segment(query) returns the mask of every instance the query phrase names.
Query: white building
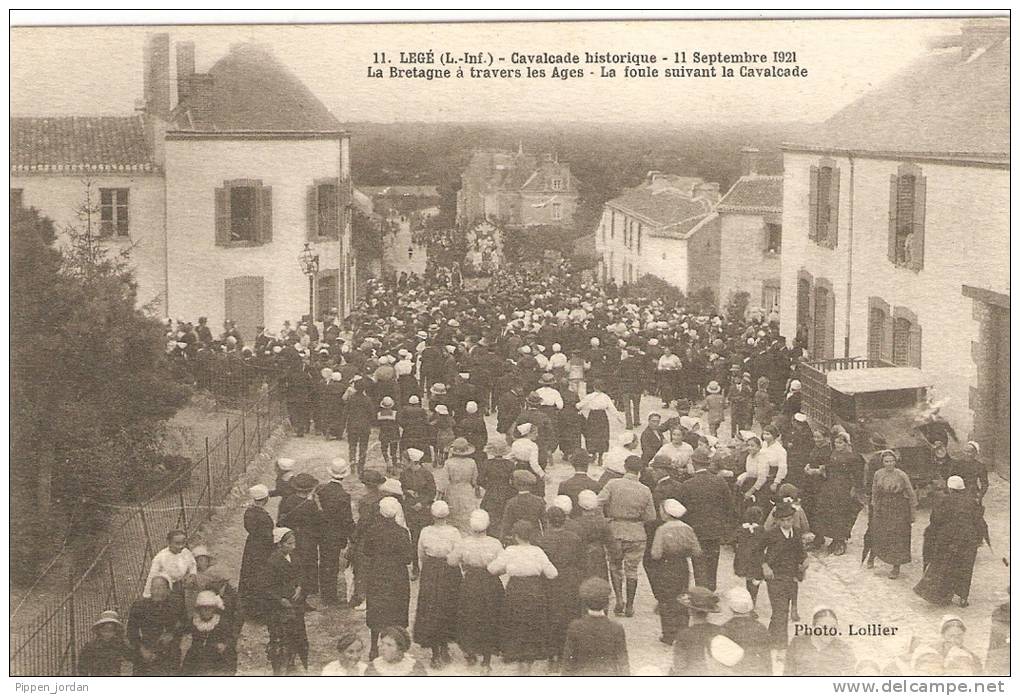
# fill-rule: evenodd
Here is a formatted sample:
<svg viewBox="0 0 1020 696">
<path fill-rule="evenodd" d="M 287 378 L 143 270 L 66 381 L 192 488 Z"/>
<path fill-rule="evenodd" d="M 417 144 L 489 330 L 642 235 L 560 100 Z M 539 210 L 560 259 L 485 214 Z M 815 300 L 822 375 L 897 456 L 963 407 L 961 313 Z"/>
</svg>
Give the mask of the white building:
<svg viewBox="0 0 1020 696">
<path fill-rule="evenodd" d="M 357 296 L 355 260 L 350 241 L 352 193 L 349 138 L 331 112 L 263 46 L 251 43 L 235 45 L 205 74 L 195 74 L 194 44 L 177 44 L 175 80 L 177 101 L 173 108 L 168 34 L 152 35 L 145 47 L 143 115 L 119 118 L 16 118 L 11 120 L 11 196 L 58 222 L 73 222 L 86 177 L 98 193 L 102 232 L 112 245 L 132 246 L 131 257 L 137 273 L 140 303 L 155 300 L 163 315 L 190 320 L 206 315 L 214 328 L 229 319 L 236 322 L 244 338 L 254 337 L 257 326 L 275 327 L 309 312 L 310 296 L 317 317 L 336 307 L 346 316 Z M 318 257 L 318 271 L 310 281 L 297 260 L 307 242 Z"/>
<path fill-rule="evenodd" d="M 834 116 L 815 135 L 784 147 L 781 325 L 787 336 L 797 335 L 815 358 L 862 356 L 921 368 L 934 382 L 936 399 L 949 399 L 942 411 L 962 438 L 976 438 L 983 446 L 982 454 L 1008 476 L 1009 428 L 1009 180 L 1009 22 L 976 22 L 892 79 Z"/>
<path fill-rule="evenodd" d="M 719 233 L 718 218 L 712 211 L 719 198 L 719 184 L 705 182 L 700 178 L 665 175 L 658 172 L 650 172 L 644 183 L 607 202 L 596 232 L 596 248 L 600 261 L 600 278 L 618 283 L 634 283 L 646 274 L 652 274 L 689 295 L 705 287 L 717 293 L 719 275 Z"/>
<path fill-rule="evenodd" d="M 721 251 L 720 256 L 719 289 L 720 305 L 724 306 L 731 293 L 745 291 L 749 293 L 749 308 L 761 307 L 766 314 L 779 310 L 781 295 L 782 214 L 783 192 L 783 177 L 764 175 L 757 173 L 757 149 L 745 148 L 742 152 L 744 159 L 744 173 L 720 201 L 716 208 L 719 218 Z"/>
</svg>

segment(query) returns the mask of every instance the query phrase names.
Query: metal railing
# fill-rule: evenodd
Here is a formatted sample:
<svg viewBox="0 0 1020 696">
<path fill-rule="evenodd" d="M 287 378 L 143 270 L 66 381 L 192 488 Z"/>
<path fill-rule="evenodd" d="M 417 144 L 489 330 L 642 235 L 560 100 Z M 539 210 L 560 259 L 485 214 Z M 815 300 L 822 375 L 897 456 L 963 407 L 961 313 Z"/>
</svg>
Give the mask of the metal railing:
<svg viewBox="0 0 1020 696">
<path fill-rule="evenodd" d="M 214 512 L 230 491 L 236 478 L 243 473 L 248 462 L 258 454 L 285 412 L 275 389 L 267 389 L 237 415 L 227 418 L 223 434 L 212 441 L 205 439 L 204 454 L 166 486 L 143 503 L 127 506 L 112 520 L 110 536 L 86 571 L 73 583 L 66 594 L 35 612 L 28 630 L 16 631 L 12 620 L 10 674 L 20 676 L 61 676 L 75 674 L 79 649 L 89 640 L 92 623 L 103 609 L 115 608 L 125 617 L 133 601 L 140 596 L 152 556 L 165 546 L 167 533 L 174 529 L 184 530 L 190 537 Z"/>
</svg>

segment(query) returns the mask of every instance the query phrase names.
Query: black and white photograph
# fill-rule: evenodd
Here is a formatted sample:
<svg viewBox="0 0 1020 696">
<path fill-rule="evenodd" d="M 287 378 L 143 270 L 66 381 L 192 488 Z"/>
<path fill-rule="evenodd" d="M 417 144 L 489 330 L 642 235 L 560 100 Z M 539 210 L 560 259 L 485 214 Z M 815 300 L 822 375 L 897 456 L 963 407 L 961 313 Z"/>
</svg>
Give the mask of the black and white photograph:
<svg viewBox="0 0 1020 696">
<path fill-rule="evenodd" d="M 625 12 L 415 13 L 190 12 L 12 12 L 9 19 L 9 676 L 20 694 L 113 689 L 109 676 L 162 677 L 133 688 L 172 690 L 174 677 L 746 677 L 723 685 L 772 693 L 939 690 L 1003 694 L 1010 671 L 1010 12 L 834 14 Z"/>
</svg>

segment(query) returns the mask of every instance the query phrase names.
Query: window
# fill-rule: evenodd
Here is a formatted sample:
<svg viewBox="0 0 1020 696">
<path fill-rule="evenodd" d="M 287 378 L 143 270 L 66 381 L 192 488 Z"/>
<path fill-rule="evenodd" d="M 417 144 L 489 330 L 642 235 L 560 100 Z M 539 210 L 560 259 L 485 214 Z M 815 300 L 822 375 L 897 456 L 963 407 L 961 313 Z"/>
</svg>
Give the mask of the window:
<svg viewBox="0 0 1020 696">
<path fill-rule="evenodd" d="M 899 167 L 897 174 L 891 176 L 890 185 L 888 259 L 895 265 L 919 272 L 923 267 L 925 205 L 926 191 L 926 177 L 922 176 L 920 170 L 916 165 L 904 164 Z"/>
<path fill-rule="evenodd" d="M 868 339 L 868 359 L 875 361 L 889 361 L 892 338 L 891 333 L 891 319 L 888 304 L 876 297 L 870 297 L 869 302 Z"/>
<path fill-rule="evenodd" d="M 551 186 L 552 190 L 560 191 L 564 189 L 564 182 L 562 178 L 553 178 L 551 181 Z"/>
<path fill-rule="evenodd" d="M 23 208 L 23 189 L 17 188 L 10 188 L 10 206 L 11 212 L 19 208 Z"/>
<path fill-rule="evenodd" d="M 313 241 L 317 239 L 339 239 L 339 213 L 340 209 L 339 188 L 336 178 L 316 181 L 309 191 L 308 211 L 309 217 L 309 239 Z"/>
<path fill-rule="evenodd" d="M 266 243 L 272 241 L 272 187 L 263 186 L 261 180 L 242 179 L 224 182 L 224 187 L 215 190 L 216 245 L 221 246 L 248 246 Z"/>
<path fill-rule="evenodd" d="M 779 253 L 781 249 L 782 228 L 781 224 L 771 223 L 766 223 L 765 227 L 766 247 L 766 252 L 771 253 Z"/>
<path fill-rule="evenodd" d="M 798 272 L 797 297 L 797 321 L 796 332 L 798 345 L 806 349 L 811 347 L 812 310 L 811 303 L 813 280 L 810 274 L 802 270 Z"/>
<path fill-rule="evenodd" d="M 100 188 L 100 231 L 102 236 L 118 236 L 123 237 L 128 236 L 128 188 Z"/>
<path fill-rule="evenodd" d="M 551 214 L 553 220 L 558 221 L 562 219 L 562 205 L 558 202 L 553 202 L 551 208 Z"/>
<path fill-rule="evenodd" d="M 831 285 L 827 280 L 819 279 L 815 282 L 814 295 L 813 322 L 813 348 L 812 352 L 815 359 L 831 359 L 834 355 L 834 326 L 835 322 L 834 301 Z"/>
<path fill-rule="evenodd" d="M 778 311 L 780 304 L 780 284 L 778 280 L 767 280 L 763 282 L 762 295 L 762 307 L 767 312 Z"/>
<path fill-rule="evenodd" d="M 615 240 L 615 228 L 616 224 L 615 211 L 611 210 L 610 221 L 610 238 Z"/>
<path fill-rule="evenodd" d="M 339 308 L 339 270 L 334 269 L 320 271 L 317 278 L 316 307 L 316 321 L 323 321 L 333 307 Z"/>
<path fill-rule="evenodd" d="M 809 238 L 820 245 L 834 249 L 838 243 L 838 213 L 840 172 L 832 160 L 825 159 L 817 166 L 812 166 L 810 172 L 809 211 Z"/>
<path fill-rule="evenodd" d="M 891 359 L 892 363 L 899 366 L 921 367 L 921 330 L 915 314 L 905 307 L 895 307 L 893 311 L 891 343 L 892 344 Z"/>
</svg>

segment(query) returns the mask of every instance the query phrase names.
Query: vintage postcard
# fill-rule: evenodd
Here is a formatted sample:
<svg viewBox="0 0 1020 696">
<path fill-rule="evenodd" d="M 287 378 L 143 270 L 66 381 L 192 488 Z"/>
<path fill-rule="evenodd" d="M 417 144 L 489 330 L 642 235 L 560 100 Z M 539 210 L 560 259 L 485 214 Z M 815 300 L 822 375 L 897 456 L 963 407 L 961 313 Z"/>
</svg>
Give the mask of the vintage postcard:
<svg viewBox="0 0 1020 696">
<path fill-rule="evenodd" d="M 62 21 L 10 27 L 10 674 L 87 687 L 92 676 L 155 676 L 827 676 L 837 691 L 865 681 L 903 692 L 920 677 L 979 677 L 972 688 L 1000 692 L 1009 666 L 1010 450 L 1010 21 L 1008 15 L 862 18 L 662 19 L 636 13 L 631 19 L 480 22 L 211 24 L 62 25 Z"/>
</svg>

